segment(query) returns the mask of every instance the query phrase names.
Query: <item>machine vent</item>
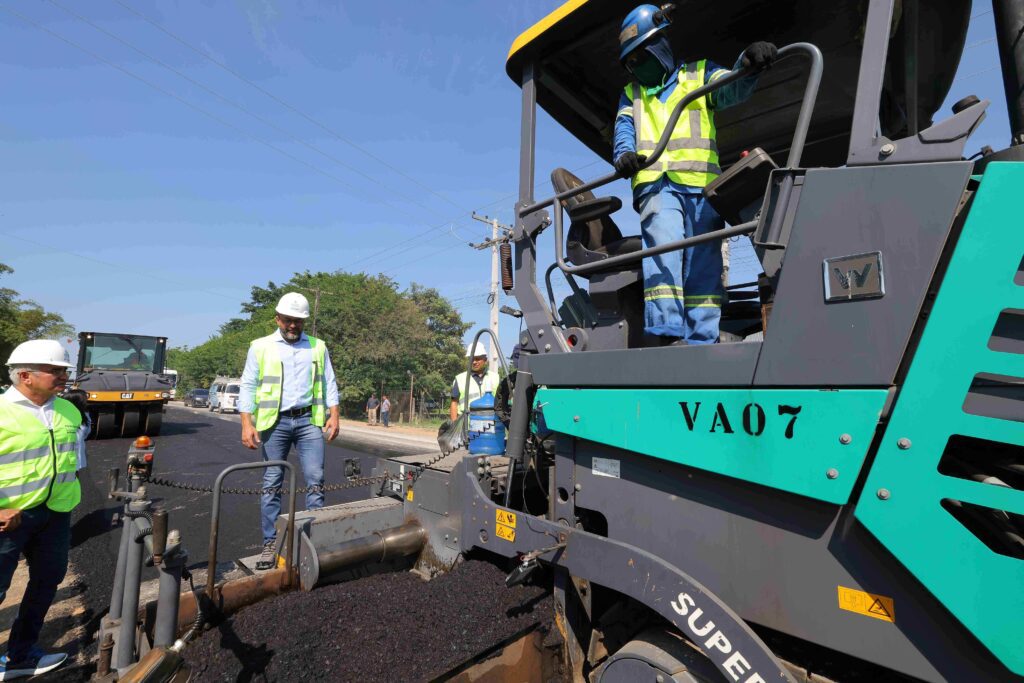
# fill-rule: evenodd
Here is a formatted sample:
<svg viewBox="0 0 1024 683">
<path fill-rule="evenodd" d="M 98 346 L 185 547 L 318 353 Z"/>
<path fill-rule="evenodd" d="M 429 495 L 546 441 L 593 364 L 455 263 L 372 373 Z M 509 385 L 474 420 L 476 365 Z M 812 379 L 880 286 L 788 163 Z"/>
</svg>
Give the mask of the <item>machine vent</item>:
<svg viewBox="0 0 1024 683">
<path fill-rule="evenodd" d="M 1018 354 L 1024 354 L 1024 310 L 1007 308 L 1001 311 L 988 342 L 988 348 L 993 351 Z"/>
<path fill-rule="evenodd" d="M 1024 378 L 986 373 L 977 373 L 973 380 L 962 407 L 963 411 L 969 414 L 1019 422 L 1024 422 Z"/>
<path fill-rule="evenodd" d="M 1024 447 L 1011 444 L 955 434 L 949 438 L 938 465 L 938 471 L 944 475 L 1024 491 Z"/>
<path fill-rule="evenodd" d="M 1024 560 L 1024 516 L 1018 515 L 1004 511 L 947 498 L 942 500 L 942 507 L 979 540 L 995 553 L 1020 560 Z"/>
</svg>

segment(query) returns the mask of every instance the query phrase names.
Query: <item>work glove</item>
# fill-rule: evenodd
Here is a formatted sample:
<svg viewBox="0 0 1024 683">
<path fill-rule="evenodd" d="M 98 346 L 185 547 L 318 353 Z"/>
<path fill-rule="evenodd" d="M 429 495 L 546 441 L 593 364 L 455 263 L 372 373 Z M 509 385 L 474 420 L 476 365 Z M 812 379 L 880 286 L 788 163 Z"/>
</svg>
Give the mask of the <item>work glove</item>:
<svg viewBox="0 0 1024 683">
<path fill-rule="evenodd" d="M 776 46 L 772 43 L 764 41 L 756 41 L 746 48 L 743 54 L 741 63 L 744 68 L 752 66 L 759 70 L 769 67 L 777 58 L 778 50 Z"/>
<path fill-rule="evenodd" d="M 619 176 L 626 178 L 630 178 L 635 175 L 641 170 L 641 166 L 646 160 L 646 156 L 637 154 L 634 152 L 625 152 L 618 157 L 614 162 L 614 166 Z"/>
<path fill-rule="evenodd" d="M 452 427 L 452 423 L 449 419 L 445 419 L 441 424 L 438 430 L 438 436 L 440 437 Z"/>
</svg>

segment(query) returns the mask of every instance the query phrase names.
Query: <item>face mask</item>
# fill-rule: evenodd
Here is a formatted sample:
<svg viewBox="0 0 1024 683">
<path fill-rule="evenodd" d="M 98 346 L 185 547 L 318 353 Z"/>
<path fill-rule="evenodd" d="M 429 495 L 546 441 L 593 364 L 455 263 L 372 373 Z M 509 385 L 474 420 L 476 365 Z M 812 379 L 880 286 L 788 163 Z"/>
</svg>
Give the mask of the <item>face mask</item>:
<svg viewBox="0 0 1024 683">
<path fill-rule="evenodd" d="M 665 71 L 659 60 L 649 54 L 644 60 L 633 66 L 632 73 L 642 86 L 647 87 L 653 87 L 661 84 L 664 79 Z"/>
</svg>

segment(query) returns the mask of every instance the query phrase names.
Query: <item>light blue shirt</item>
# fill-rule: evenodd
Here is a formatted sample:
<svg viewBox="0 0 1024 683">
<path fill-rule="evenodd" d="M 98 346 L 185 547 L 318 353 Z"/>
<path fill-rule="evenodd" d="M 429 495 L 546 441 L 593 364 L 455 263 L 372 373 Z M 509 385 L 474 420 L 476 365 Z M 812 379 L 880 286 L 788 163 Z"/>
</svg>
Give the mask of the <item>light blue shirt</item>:
<svg viewBox="0 0 1024 683">
<path fill-rule="evenodd" d="M 312 406 L 312 356 L 311 345 L 305 332 L 295 344 L 287 343 L 279 330 L 275 335 L 276 349 L 282 363 L 282 393 L 280 411 Z M 241 379 L 239 399 L 239 412 L 253 414 L 255 406 L 255 397 L 258 380 L 258 364 L 254 349 L 250 345 Z M 326 390 L 326 407 L 330 408 L 339 404 L 339 395 L 336 379 L 327 349 L 325 347 L 325 365 L 323 373 Z"/>
</svg>

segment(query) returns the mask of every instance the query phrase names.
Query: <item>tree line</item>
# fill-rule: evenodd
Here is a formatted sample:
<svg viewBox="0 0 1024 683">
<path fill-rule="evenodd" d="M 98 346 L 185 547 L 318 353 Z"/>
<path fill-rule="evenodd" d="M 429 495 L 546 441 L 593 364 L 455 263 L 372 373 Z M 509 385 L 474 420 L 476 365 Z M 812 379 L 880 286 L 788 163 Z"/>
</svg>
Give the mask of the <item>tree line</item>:
<svg viewBox="0 0 1024 683">
<path fill-rule="evenodd" d="M 36 302 L 24 298 L 15 290 L 0 286 L 0 384 L 7 384 L 10 380 L 7 373 L 6 362 L 14 348 L 24 341 L 47 338 L 51 339 L 70 338 L 74 336 L 74 328 L 64 320 L 60 314 L 46 311 Z M 11 274 L 15 270 L 0 262 L 0 277 Z"/>
<path fill-rule="evenodd" d="M 352 414 L 360 411 L 373 390 L 407 387 L 413 375 L 418 396 L 421 390 L 434 397 L 445 393 L 463 363 L 462 337 L 470 325 L 464 322 L 456 309 L 435 289 L 414 284 L 402 291 L 394 280 L 383 275 L 352 274 L 340 271 L 329 273 L 308 271 L 296 274 L 285 284 L 268 283 L 266 287 L 252 286 L 251 300 L 241 305 L 242 316 L 226 321 L 209 340 L 195 347 L 178 347 L 169 349 L 166 366 L 179 372 L 178 396 L 193 388 L 206 388 L 216 376 L 240 377 L 250 342 L 275 331 L 274 308 L 282 295 L 293 290 L 304 294 L 310 302 L 313 315 L 306 321 L 305 332 L 325 340 L 336 372 L 343 412 Z"/>
</svg>

